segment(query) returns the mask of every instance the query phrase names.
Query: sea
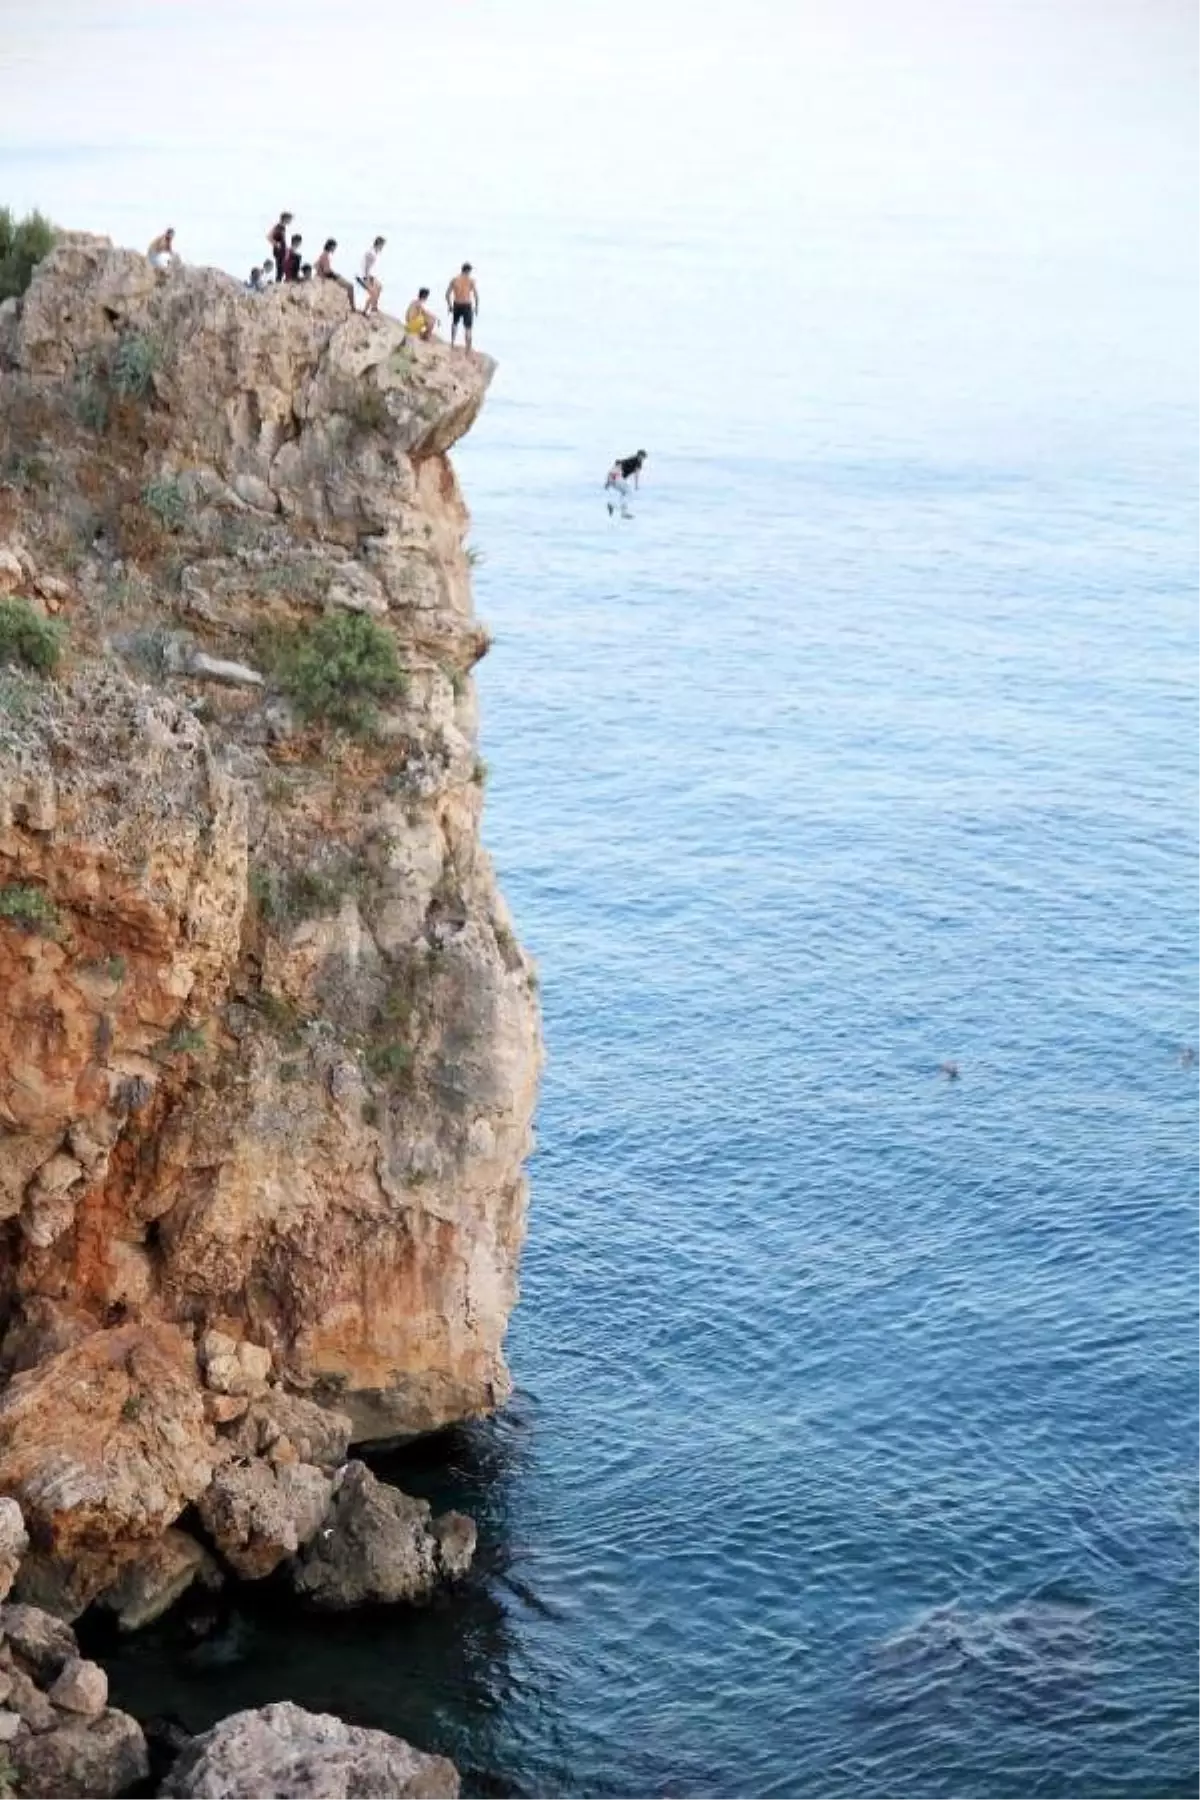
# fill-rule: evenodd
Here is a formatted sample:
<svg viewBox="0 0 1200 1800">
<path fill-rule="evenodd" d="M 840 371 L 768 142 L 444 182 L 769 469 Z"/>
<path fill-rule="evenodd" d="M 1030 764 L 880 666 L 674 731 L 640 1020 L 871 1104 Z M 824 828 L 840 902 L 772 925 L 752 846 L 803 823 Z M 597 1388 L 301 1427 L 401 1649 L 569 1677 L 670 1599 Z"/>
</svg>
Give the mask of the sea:
<svg viewBox="0 0 1200 1800">
<path fill-rule="evenodd" d="M 425 15 L 312 0 L 55 0 L 2 12 L 0 198 L 139 245 L 172 222 L 184 256 L 246 273 L 281 205 L 350 267 L 376 230 L 388 234 L 385 309 L 473 259 L 482 301 L 477 342 L 500 360 L 488 406 L 454 459 L 471 508 L 477 606 L 495 638 L 480 672 L 488 843 L 522 938 L 538 959 L 547 1046 L 521 1298 L 508 1339 L 516 1393 L 499 1418 L 379 1460 L 381 1473 L 480 1520 L 479 1567 L 430 1608 L 314 1619 L 270 1594 L 243 1594 L 206 1636 L 178 1620 L 105 1650 L 116 1703 L 198 1728 L 237 1708 L 290 1697 L 453 1756 L 470 1795 L 1174 1797 L 1197 1794 L 1197 513 L 1196 16 L 1176 0 L 746 0 L 736 8 L 455 0 Z M 609 462 L 642 447 L 649 455 L 630 520 L 608 516 L 601 485 Z"/>
</svg>

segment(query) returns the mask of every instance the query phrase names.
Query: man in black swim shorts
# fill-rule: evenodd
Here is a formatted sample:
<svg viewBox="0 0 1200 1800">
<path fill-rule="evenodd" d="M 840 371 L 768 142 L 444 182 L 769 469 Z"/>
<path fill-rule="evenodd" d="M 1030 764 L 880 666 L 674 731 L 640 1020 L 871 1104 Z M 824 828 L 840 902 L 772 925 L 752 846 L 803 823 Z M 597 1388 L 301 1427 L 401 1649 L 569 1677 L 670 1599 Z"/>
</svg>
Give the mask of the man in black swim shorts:
<svg viewBox="0 0 1200 1800">
<path fill-rule="evenodd" d="M 459 326 L 463 326 L 465 347 L 469 353 L 472 348 L 472 328 L 479 309 L 479 297 L 470 262 L 464 262 L 458 275 L 452 278 L 446 290 L 446 304 L 451 310 L 451 347 L 455 345 Z"/>
<path fill-rule="evenodd" d="M 636 490 L 640 483 L 640 473 L 646 460 L 647 454 L 644 449 L 639 449 L 634 455 L 615 460 L 606 477 L 605 490 L 609 494 L 608 511 L 611 516 L 616 509 L 616 502 L 610 497 L 614 493 L 619 496 L 622 517 L 631 517 L 628 506 L 630 480 Z"/>
</svg>

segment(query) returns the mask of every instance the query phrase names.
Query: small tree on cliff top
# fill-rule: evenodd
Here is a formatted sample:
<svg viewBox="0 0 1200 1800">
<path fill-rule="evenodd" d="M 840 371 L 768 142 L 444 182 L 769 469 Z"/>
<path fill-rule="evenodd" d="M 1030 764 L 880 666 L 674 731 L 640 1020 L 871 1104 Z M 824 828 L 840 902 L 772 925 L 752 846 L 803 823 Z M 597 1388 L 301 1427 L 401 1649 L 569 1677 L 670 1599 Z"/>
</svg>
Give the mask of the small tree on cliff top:
<svg viewBox="0 0 1200 1800">
<path fill-rule="evenodd" d="M 0 208 L 0 301 L 23 293 L 29 285 L 34 268 L 53 246 L 57 233 L 52 223 L 36 210 L 18 221 L 8 207 Z"/>
</svg>

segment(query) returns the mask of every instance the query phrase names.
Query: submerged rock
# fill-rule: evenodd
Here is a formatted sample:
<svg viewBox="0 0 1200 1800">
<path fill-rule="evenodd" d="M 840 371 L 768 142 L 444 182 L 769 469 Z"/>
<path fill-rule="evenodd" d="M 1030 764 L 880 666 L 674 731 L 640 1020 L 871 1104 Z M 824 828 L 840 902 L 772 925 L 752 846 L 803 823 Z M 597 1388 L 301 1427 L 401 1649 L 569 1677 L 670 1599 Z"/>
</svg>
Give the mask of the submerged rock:
<svg viewBox="0 0 1200 1800">
<path fill-rule="evenodd" d="M 448 1513 L 434 1521 L 429 1504 L 379 1481 L 361 1462 L 353 1461 L 335 1476 L 332 1502 L 323 1524 L 289 1570 L 295 1590 L 318 1606 L 340 1611 L 369 1603 L 426 1600 L 442 1581 L 462 1575 L 469 1566 L 475 1547 L 475 1525 L 462 1514 Z"/>
<path fill-rule="evenodd" d="M 274 1796 L 281 1800 L 389 1800 L 453 1800 L 459 1793 L 459 1775 L 449 1759 L 423 1753 L 388 1733 L 350 1725 L 334 1715 L 310 1713 L 288 1701 L 234 1714 L 197 1739 L 184 1751 L 159 1792 L 183 1800 L 235 1800 Z"/>
</svg>

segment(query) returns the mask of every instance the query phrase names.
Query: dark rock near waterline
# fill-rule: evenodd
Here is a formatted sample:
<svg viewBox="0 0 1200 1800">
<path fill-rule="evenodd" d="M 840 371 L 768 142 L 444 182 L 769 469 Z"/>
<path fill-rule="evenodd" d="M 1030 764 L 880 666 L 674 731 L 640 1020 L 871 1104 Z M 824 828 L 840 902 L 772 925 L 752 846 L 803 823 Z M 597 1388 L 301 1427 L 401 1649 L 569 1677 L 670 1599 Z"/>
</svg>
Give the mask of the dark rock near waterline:
<svg viewBox="0 0 1200 1800">
<path fill-rule="evenodd" d="M 334 1478 L 333 1497 L 323 1525 L 291 1565 L 290 1576 L 296 1591 L 319 1606 L 341 1611 L 365 1604 L 425 1600 L 443 1580 L 465 1574 L 474 1552 L 475 1526 L 465 1516 L 448 1512 L 435 1521 L 428 1504 L 378 1480 L 362 1462 L 351 1461 Z"/>
<path fill-rule="evenodd" d="M 119 1629 L 124 1632 L 136 1631 L 158 1619 L 197 1581 L 209 1588 L 219 1586 L 223 1577 L 215 1561 L 203 1547 L 186 1532 L 173 1527 L 126 1568 L 118 1582 L 101 1596 L 99 1604 L 115 1615 Z"/>
</svg>

